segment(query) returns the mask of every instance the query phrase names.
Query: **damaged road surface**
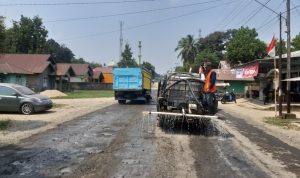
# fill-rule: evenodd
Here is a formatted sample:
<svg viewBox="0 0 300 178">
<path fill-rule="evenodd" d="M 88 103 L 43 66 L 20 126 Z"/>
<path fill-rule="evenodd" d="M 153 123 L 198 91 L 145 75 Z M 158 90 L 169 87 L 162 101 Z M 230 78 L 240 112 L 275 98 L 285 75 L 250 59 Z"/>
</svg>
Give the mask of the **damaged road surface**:
<svg viewBox="0 0 300 178">
<path fill-rule="evenodd" d="M 185 128 L 178 130 L 163 130 L 156 126 L 156 118 L 143 119 L 142 111 L 146 111 L 155 110 L 155 103 L 147 104 L 140 104 L 131 103 L 124 105 L 115 104 L 87 115 L 65 123 L 56 128 L 24 140 L 20 143 L 16 145 L 10 145 L 0 148 L 0 177 L 5 177 L 9 178 L 16 177 L 96 177 L 94 178 L 108 177 L 184 177 L 273 177 L 271 173 L 247 155 L 242 148 L 236 143 L 234 135 L 229 134 L 225 136 L 204 135 L 200 133 L 193 133 Z"/>
</svg>

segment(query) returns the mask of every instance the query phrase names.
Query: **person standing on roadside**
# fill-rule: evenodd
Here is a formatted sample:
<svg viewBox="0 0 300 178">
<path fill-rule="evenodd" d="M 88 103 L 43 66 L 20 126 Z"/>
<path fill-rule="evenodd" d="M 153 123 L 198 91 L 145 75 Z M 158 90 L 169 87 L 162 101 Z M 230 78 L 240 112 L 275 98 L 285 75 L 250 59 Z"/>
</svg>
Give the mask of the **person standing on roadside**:
<svg viewBox="0 0 300 178">
<path fill-rule="evenodd" d="M 210 62 L 206 62 L 205 64 L 206 70 L 206 77 L 204 85 L 204 96 L 206 101 L 208 105 L 208 109 L 210 114 L 215 114 L 216 110 L 214 103 L 216 88 L 216 72 L 212 71 L 212 66 Z"/>
<path fill-rule="evenodd" d="M 264 105 L 267 105 L 265 104 L 269 102 L 269 92 L 271 88 L 271 84 L 270 80 L 264 89 L 263 88 L 264 100 Z"/>
</svg>

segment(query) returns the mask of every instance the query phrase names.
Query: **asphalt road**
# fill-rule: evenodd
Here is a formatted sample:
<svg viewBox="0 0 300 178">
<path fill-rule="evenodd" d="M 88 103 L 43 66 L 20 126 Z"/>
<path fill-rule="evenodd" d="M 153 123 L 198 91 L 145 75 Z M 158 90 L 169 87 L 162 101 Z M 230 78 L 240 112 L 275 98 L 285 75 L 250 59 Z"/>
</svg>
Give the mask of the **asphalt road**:
<svg viewBox="0 0 300 178">
<path fill-rule="evenodd" d="M 92 177 L 98 178 L 105 177 L 196 177 L 270 177 L 269 173 L 263 169 L 245 154 L 245 150 L 235 143 L 235 136 L 230 134 L 225 136 L 204 135 L 200 133 L 193 133 L 185 128 L 179 130 L 162 130 L 156 126 L 156 118 L 145 118 L 141 111 L 155 110 L 155 102 L 149 104 L 131 103 L 124 105 L 114 104 L 108 107 L 87 115 L 65 123 L 56 128 L 46 132 L 29 138 L 24 140 L 18 145 L 10 145 L 0 148 L 0 177 Z M 249 125 L 244 134 L 253 139 L 251 135 L 246 135 L 254 130 Z M 233 117 L 223 113 L 223 120 L 227 117 Z M 296 167 L 290 166 L 291 172 Z M 292 150 L 297 154 L 300 150 Z M 280 144 L 278 140 L 275 141 Z"/>
</svg>

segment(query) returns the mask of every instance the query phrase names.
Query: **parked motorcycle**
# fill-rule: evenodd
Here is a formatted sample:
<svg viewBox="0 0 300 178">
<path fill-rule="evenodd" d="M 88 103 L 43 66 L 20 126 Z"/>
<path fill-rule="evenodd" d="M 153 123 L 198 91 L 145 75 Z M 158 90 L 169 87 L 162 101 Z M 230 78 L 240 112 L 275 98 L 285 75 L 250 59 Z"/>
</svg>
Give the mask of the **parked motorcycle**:
<svg viewBox="0 0 300 178">
<path fill-rule="evenodd" d="M 236 97 L 234 93 L 235 92 L 229 92 L 231 93 L 225 92 L 222 97 L 221 102 L 223 104 L 225 104 L 227 102 L 235 102 L 236 104 Z"/>
</svg>

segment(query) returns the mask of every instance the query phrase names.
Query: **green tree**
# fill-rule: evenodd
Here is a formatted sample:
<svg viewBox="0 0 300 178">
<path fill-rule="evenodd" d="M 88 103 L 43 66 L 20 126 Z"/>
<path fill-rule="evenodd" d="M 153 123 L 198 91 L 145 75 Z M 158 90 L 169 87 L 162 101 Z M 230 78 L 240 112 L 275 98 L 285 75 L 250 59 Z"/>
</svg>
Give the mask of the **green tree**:
<svg viewBox="0 0 300 178">
<path fill-rule="evenodd" d="M 205 49 L 198 53 L 196 60 L 193 66 L 192 67 L 192 71 L 194 72 L 198 72 L 199 67 L 205 63 L 206 62 L 211 62 L 213 66 L 217 66 L 222 58 L 223 58 L 223 54 L 222 53 L 218 51 L 214 51 L 210 49 Z"/>
<path fill-rule="evenodd" d="M 5 45 L 9 45 L 7 47 L 7 52 L 18 53 L 43 53 L 45 52 L 46 44 L 46 40 L 48 33 L 48 32 L 43 25 L 42 20 L 42 19 L 37 16 L 32 19 L 25 17 L 22 15 L 20 20 L 19 22 L 15 21 L 14 20 L 13 25 L 7 32 L 7 36 L 6 40 Z"/>
<path fill-rule="evenodd" d="M 295 37 L 292 41 L 291 43 L 292 47 L 292 51 L 295 51 L 300 50 L 300 32 L 299 34 L 295 36 Z"/>
<path fill-rule="evenodd" d="M 61 63 L 71 63 L 71 61 L 74 57 L 75 56 L 71 50 L 64 45 L 61 45 L 54 40 L 52 39 L 48 39 L 46 43 L 46 47 L 45 52 L 48 53 L 52 54 L 56 62 Z"/>
<path fill-rule="evenodd" d="M 5 49 L 5 37 L 6 29 L 4 23 L 5 18 L 2 16 L 0 16 L 0 53 L 4 53 Z"/>
<path fill-rule="evenodd" d="M 151 63 L 143 61 L 145 62 L 142 63 L 142 67 L 143 67 L 150 71 L 152 75 L 152 78 L 154 78 L 156 74 L 155 69 L 155 65 L 154 67 Z"/>
<path fill-rule="evenodd" d="M 71 60 L 71 64 L 72 63 L 84 64 L 89 63 L 87 62 L 82 58 L 72 58 Z"/>
<path fill-rule="evenodd" d="M 241 27 L 241 28 L 237 30 L 233 36 L 233 37 L 228 43 L 227 48 L 226 46 L 227 54 L 227 59 L 232 65 L 241 63 L 245 63 L 253 60 L 258 58 L 262 58 L 266 56 L 266 44 L 258 39 L 257 37 L 258 35 L 255 29 L 250 29 L 247 27 Z"/>
<path fill-rule="evenodd" d="M 282 54 L 286 54 L 287 53 L 286 42 L 283 38 L 282 40 Z M 275 47 L 276 55 L 279 55 L 280 51 L 279 47 L 280 45 L 279 39 L 276 39 L 276 46 Z"/>
<path fill-rule="evenodd" d="M 95 62 L 89 62 L 89 64 L 92 68 L 101 67 L 102 67 L 102 64 Z"/>
<path fill-rule="evenodd" d="M 175 51 L 179 51 L 178 58 L 180 57 L 184 64 L 193 64 L 197 55 L 198 51 L 195 40 L 194 39 L 192 35 L 187 35 L 186 37 L 181 39 L 178 43 L 177 48 L 176 46 Z"/>
<path fill-rule="evenodd" d="M 197 57 L 196 56 L 196 61 L 202 60 L 206 60 L 203 58 L 200 57 L 210 56 L 214 58 L 211 58 L 212 62 L 217 62 L 224 59 L 225 58 L 223 52 L 224 54 L 225 47 L 234 34 L 235 34 L 236 30 L 228 30 L 225 32 L 217 31 L 212 33 L 207 36 L 203 38 L 200 38 L 197 43 L 198 51 L 199 51 Z M 205 62 L 208 60 L 204 61 Z"/>
<path fill-rule="evenodd" d="M 125 48 L 123 52 L 122 53 L 122 57 L 121 61 L 118 62 L 118 66 L 121 67 L 137 67 L 138 65 L 135 60 L 132 56 L 133 52 L 132 54 L 131 49 L 128 43 L 126 43 L 125 46 Z"/>
</svg>

